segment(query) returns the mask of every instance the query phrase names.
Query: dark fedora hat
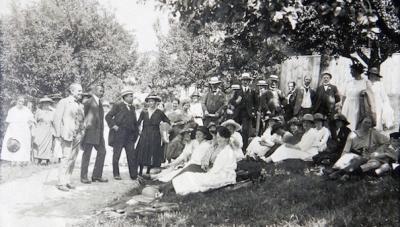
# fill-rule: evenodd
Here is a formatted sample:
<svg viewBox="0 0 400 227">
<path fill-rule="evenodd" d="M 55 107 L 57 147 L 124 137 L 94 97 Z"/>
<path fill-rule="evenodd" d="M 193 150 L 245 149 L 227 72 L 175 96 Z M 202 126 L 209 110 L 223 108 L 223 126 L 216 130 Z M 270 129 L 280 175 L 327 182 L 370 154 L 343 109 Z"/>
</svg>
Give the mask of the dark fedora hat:
<svg viewBox="0 0 400 227">
<path fill-rule="evenodd" d="M 205 135 L 205 139 L 207 140 L 211 140 L 212 138 L 212 136 L 209 131 L 207 127 L 203 126 L 198 126 L 196 129 L 196 131 L 200 131 L 201 132 Z"/>
<path fill-rule="evenodd" d="M 349 125 L 350 124 L 347 119 L 343 114 L 338 114 L 340 113 L 334 115 L 334 120 L 337 121 L 342 121 L 347 125 Z"/>
<path fill-rule="evenodd" d="M 161 97 L 160 97 L 156 95 L 151 94 L 145 98 L 145 102 L 147 102 L 152 99 L 153 100 L 155 100 L 157 102 L 161 102 Z"/>
<path fill-rule="evenodd" d="M 382 78 L 382 77 L 379 72 L 379 69 L 376 67 L 371 67 L 370 69 L 369 67 L 368 74 L 373 74 L 381 78 Z"/>
</svg>

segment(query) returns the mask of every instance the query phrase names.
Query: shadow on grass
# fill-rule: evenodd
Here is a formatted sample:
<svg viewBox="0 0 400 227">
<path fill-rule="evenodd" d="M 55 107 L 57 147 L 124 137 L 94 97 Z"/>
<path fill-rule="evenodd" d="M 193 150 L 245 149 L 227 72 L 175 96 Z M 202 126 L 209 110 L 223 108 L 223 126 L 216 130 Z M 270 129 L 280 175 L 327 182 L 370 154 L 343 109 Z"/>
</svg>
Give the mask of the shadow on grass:
<svg viewBox="0 0 400 227">
<path fill-rule="evenodd" d="M 107 226 L 118 226 L 141 225 L 151 226 L 180 225 L 198 226 L 221 225 L 281 226 L 400 226 L 399 220 L 400 216 L 399 180 L 389 176 L 382 178 L 367 177 L 359 180 L 346 182 L 334 181 L 326 181 L 320 176 L 304 174 L 309 166 L 303 162 L 293 160 L 280 164 L 267 166 L 268 176 L 266 181 L 259 184 L 233 191 L 222 189 L 206 193 L 200 193 L 183 196 L 179 196 L 173 193 L 167 195 L 160 201 L 179 203 L 179 211 L 144 217 L 124 217 L 124 220 L 118 220 L 118 225 L 103 225 Z"/>
</svg>

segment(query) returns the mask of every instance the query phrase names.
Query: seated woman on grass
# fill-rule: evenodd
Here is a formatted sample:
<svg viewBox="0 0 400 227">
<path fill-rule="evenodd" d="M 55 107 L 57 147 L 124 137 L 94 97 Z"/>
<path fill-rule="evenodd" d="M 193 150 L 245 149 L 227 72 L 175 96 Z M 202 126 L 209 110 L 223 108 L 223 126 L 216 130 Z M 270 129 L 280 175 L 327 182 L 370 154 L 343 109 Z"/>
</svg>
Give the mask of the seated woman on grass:
<svg viewBox="0 0 400 227">
<path fill-rule="evenodd" d="M 171 161 L 178 158 L 182 153 L 185 146 L 191 142 L 191 132 L 194 130 L 191 128 L 185 128 L 187 129 L 182 129 L 176 137 L 168 144 L 165 156 L 168 163 L 171 163 Z"/>
<path fill-rule="evenodd" d="M 241 126 L 238 123 L 231 119 L 229 119 L 221 124 L 221 126 L 223 126 L 227 128 L 230 131 L 231 135 L 231 140 L 230 142 L 234 149 L 236 154 L 237 161 L 243 160 L 244 156 L 242 149 L 243 145 L 243 140 L 241 134 L 237 131 L 241 130 Z"/>
<path fill-rule="evenodd" d="M 367 163 L 369 159 L 374 159 L 387 149 L 389 144 L 389 139 L 384 135 L 375 129 L 372 118 L 366 116 L 362 121 L 361 125 L 359 129 L 354 131 L 349 135 L 342 155 L 337 162 L 333 165 L 333 172 L 327 171 L 330 175 L 328 176 L 332 179 L 336 179 L 343 176 L 343 179 L 348 179 L 349 174 L 360 174 L 367 171 L 371 169 L 371 163 Z"/>
<path fill-rule="evenodd" d="M 267 118 L 267 128 L 261 137 L 255 137 L 251 142 L 247 148 L 246 156 L 253 158 L 260 157 L 264 157 L 276 143 L 281 143 L 280 140 L 282 138 L 274 136 L 271 132 L 272 128 L 280 119 L 277 117 Z"/>
<path fill-rule="evenodd" d="M 208 130 L 205 126 L 199 126 L 195 131 L 195 140 L 187 144 L 184 149 L 180 156 L 171 163 L 170 162 L 169 167 L 153 177 L 153 178 L 163 182 L 167 182 L 171 180 L 176 176 L 181 173 L 188 171 L 192 171 L 194 172 L 199 171 L 203 171 L 201 167 L 203 157 L 208 151 L 212 147 L 210 142 L 211 136 Z"/>
<path fill-rule="evenodd" d="M 202 173 L 198 172 L 185 172 L 174 178 L 172 181 L 173 186 L 176 193 L 181 195 L 185 195 L 190 193 L 203 192 L 213 189 L 219 188 L 228 185 L 236 183 L 236 175 L 235 170 L 237 166 L 236 161 L 236 155 L 234 150 L 230 144 L 230 140 L 231 134 L 229 130 L 225 127 L 222 126 L 218 128 L 217 137 L 218 143 L 217 150 L 219 151 L 214 163 L 211 169 L 206 172 Z"/>
<path fill-rule="evenodd" d="M 301 139 L 297 144 L 293 145 L 289 143 L 286 143 L 280 146 L 271 156 L 266 159 L 266 162 L 277 162 L 289 159 L 300 159 L 306 161 L 311 161 L 313 156 L 317 154 L 320 144 L 318 132 L 314 127 L 313 129 L 314 123 L 314 119 L 313 115 L 309 114 L 305 114 L 302 119 L 304 131 L 305 131 Z"/>
</svg>

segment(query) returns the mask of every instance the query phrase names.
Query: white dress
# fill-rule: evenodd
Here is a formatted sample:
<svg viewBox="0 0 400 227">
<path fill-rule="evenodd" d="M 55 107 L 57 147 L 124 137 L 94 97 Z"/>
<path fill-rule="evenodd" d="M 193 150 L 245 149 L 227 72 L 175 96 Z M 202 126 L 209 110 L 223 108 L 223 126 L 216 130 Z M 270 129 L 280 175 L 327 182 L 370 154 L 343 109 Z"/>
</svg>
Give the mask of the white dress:
<svg viewBox="0 0 400 227">
<path fill-rule="evenodd" d="M 288 159 L 300 159 L 306 161 L 311 161 L 313 156 L 317 154 L 318 154 L 318 147 L 319 143 L 318 136 L 319 138 L 318 131 L 314 128 L 312 128 L 305 132 L 301 139 L 299 143 L 295 145 L 300 148 L 300 149 L 288 147 L 284 144 L 279 147 L 270 157 L 271 158 L 273 162 L 277 162 L 282 161 Z"/>
<path fill-rule="evenodd" d="M 203 111 L 202 106 L 200 102 L 196 102 L 198 103 L 192 103 L 190 104 L 190 108 L 189 110 L 191 114 L 194 119 L 195 123 L 199 124 L 197 125 L 203 126 L 203 119 L 202 121 L 203 115 Z"/>
<path fill-rule="evenodd" d="M 261 137 L 255 137 L 251 142 L 247 148 L 246 156 L 256 158 L 256 156 L 261 157 L 259 158 L 264 157 L 264 155 L 276 144 L 274 143 L 278 141 L 282 142 L 282 137 L 276 134 L 271 135 L 271 132 L 272 128 L 268 127 L 265 131 Z M 267 145 L 265 146 L 261 145 L 260 142 L 262 141 Z"/>
<path fill-rule="evenodd" d="M 166 169 L 162 171 L 158 174 L 153 177 L 153 179 L 156 179 L 162 182 L 169 182 L 186 167 L 192 164 L 199 165 L 201 165 L 204 157 L 208 153 L 211 148 L 211 144 L 210 142 L 205 140 L 200 143 L 196 140 L 194 140 L 187 144 L 186 144 L 181 154 L 175 161 L 174 159 L 174 163 L 184 163 L 184 164 L 183 168 L 176 169 L 175 167 L 171 167 Z"/>
<path fill-rule="evenodd" d="M 238 132 L 234 132 L 231 137 L 230 140 L 230 142 L 234 148 L 234 149 L 236 156 L 237 161 L 239 161 L 243 159 L 244 157 L 243 150 L 242 152 L 243 143 L 243 139 L 240 133 Z"/>
<path fill-rule="evenodd" d="M 378 131 L 382 131 L 384 127 L 383 126 L 385 125 L 387 129 L 393 127 L 394 123 L 394 112 L 390 104 L 390 102 L 387 94 L 384 87 L 383 83 L 380 81 L 375 81 L 377 82 L 373 82 L 371 87 L 373 94 L 375 102 L 376 123 L 376 127 L 375 127 Z"/>
<path fill-rule="evenodd" d="M 185 195 L 190 193 L 203 192 L 213 189 L 219 188 L 227 185 L 236 183 L 236 173 L 235 171 L 237 166 L 236 161 L 236 157 L 235 152 L 230 145 L 226 145 L 221 151 L 216 158 L 212 168 L 208 172 L 204 173 L 186 172 L 178 176 L 172 180 L 173 185 L 176 193 L 180 195 Z"/>
<path fill-rule="evenodd" d="M 6 121 L 9 124 L 5 134 L 2 146 L 1 156 L 1 160 L 13 161 L 26 162 L 30 162 L 31 152 L 31 136 L 30 123 L 33 123 L 35 121 L 32 112 L 25 106 L 20 109 L 16 107 L 12 107 L 8 112 L 7 116 Z M 21 145 L 20 149 L 14 153 L 10 152 L 7 148 L 7 142 L 10 137 L 19 141 Z"/>
<path fill-rule="evenodd" d="M 344 93 L 344 94 L 346 98 L 343 104 L 342 110 L 341 112 L 347 119 L 350 123 L 349 127 L 352 131 L 356 129 L 356 126 L 359 120 L 360 103 L 361 95 L 360 97 L 361 91 L 362 91 L 366 89 L 366 82 L 364 79 L 360 80 L 356 80 L 354 79 L 347 83 Z"/>
<path fill-rule="evenodd" d="M 324 127 L 323 126 L 320 130 L 316 129 L 318 136 L 318 151 L 321 152 L 325 150 L 326 150 L 327 146 L 327 142 L 331 135 L 331 134 L 328 128 Z"/>
</svg>

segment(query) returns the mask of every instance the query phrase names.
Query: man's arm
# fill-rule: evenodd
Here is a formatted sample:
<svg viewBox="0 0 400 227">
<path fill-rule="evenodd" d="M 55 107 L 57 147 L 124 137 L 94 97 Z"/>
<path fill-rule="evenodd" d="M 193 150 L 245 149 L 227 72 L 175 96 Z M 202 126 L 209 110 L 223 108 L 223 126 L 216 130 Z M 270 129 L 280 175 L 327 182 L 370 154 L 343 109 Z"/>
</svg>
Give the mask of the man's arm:
<svg viewBox="0 0 400 227">
<path fill-rule="evenodd" d="M 116 125 L 115 119 L 115 115 L 119 112 L 119 104 L 114 104 L 116 105 L 113 105 L 112 109 L 106 114 L 105 119 L 109 127 L 110 128 L 111 128 Z"/>
</svg>

